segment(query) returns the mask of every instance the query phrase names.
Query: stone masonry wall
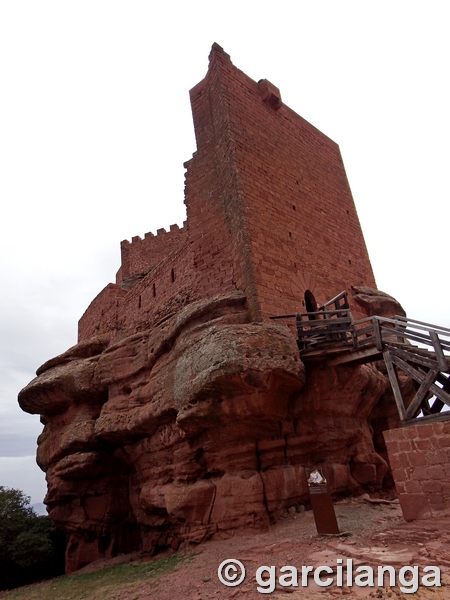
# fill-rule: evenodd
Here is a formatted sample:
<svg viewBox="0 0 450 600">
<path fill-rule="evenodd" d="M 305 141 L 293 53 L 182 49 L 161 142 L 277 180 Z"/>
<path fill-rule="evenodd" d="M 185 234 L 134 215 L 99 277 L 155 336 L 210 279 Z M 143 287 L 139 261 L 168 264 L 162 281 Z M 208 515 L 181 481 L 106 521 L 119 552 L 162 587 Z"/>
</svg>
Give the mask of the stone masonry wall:
<svg viewBox="0 0 450 600">
<path fill-rule="evenodd" d="M 88 308 L 80 319 L 78 325 L 78 342 L 97 335 L 101 335 L 113 330 L 116 326 L 118 307 L 121 301 L 128 293 L 121 289 L 120 285 L 109 283 L 92 301 Z"/>
<path fill-rule="evenodd" d="M 407 521 L 437 517 L 450 516 L 450 420 L 440 422 L 419 424 L 384 432 L 390 465 L 392 470 L 396 488 L 404 517 Z"/>
<path fill-rule="evenodd" d="M 116 282 L 118 283 L 132 276 L 146 272 L 156 265 L 172 251 L 182 245 L 185 239 L 185 229 L 175 224 L 170 226 L 170 231 L 168 232 L 164 229 L 159 229 L 156 236 L 150 232 L 145 234 L 143 239 L 138 236 L 133 237 L 131 244 L 127 239 L 121 242 L 121 265 L 120 280 Z"/>
<path fill-rule="evenodd" d="M 293 308 L 301 309 L 306 289 L 310 289 L 319 305 L 353 285 L 376 286 L 370 263 L 338 145 L 296 113 L 282 103 L 279 90 L 264 79 L 257 83 L 235 67 L 223 51 L 212 63 L 217 71 L 216 78 L 221 83 L 214 92 L 220 100 L 210 104 L 213 124 L 210 128 L 199 127 L 197 113 L 194 109 L 194 123 L 201 133 L 197 138 L 198 146 L 215 130 L 218 122 L 226 123 L 219 131 L 226 131 L 226 142 L 220 156 L 221 165 L 227 162 L 234 177 L 219 173 L 229 228 L 238 241 L 244 264 L 246 292 L 250 302 L 252 293 L 256 295 L 261 317 L 292 312 Z M 217 198 L 212 196 L 208 202 L 211 207 Z M 213 83 L 208 83 L 210 97 Z M 359 307 L 352 307 L 357 315 Z M 213 55 L 220 51 L 213 48 Z"/>
<path fill-rule="evenodd" d="M 319 305 L 353 285 L 376 286 L 338 145 L 282 103 L 279 91 L 268 81 L 255 82 L 232 64 L 229 56 L 216 44 L 211 51 L 208 75 L 190 92 L 198 151 L 188 165 L 186 196 L 187 213 L 193 248 L 202 277 L 214 275 L 217 294 L 219 268 L 223 285 L 233 284 L 246 293 L 253 318 L 258 319 L 303 309 L 306 290 L 312 292 Z M 356 316 L 360 315 L 359 306 L 352 306 Z M 217 264 L 227 258 L 230 265 Z M 267 89 L 273 91 L 267 98 Z"/>
<path fill-rule="evenodd" d="M 192 266 L 192 258 L 188 246 L 185 245 L 171 253 L 157 264 L 154 268 L 128 291 L 123 291 L 119 284 L 109 284 L 93 301 L 79 321 L 78 330 L 78 341 L 82 341 L 98 335 L 108 334 L 112 340 L 120 339 L 131 333 L 141 331 L 158 322 L 163 318 L 199 298 L 199 292 Z"/>
</svg>

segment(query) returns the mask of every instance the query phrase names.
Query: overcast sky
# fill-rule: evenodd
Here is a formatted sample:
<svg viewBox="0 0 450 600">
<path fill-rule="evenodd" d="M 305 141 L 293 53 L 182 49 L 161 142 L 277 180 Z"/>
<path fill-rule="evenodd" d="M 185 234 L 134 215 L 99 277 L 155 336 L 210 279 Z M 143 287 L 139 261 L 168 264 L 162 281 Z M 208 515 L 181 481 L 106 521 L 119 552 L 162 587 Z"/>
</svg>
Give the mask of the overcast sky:
<svg viewBox="0 0 450 600">
<path fill-rule="evenodd" d="M 255 80 L 266 78 L 279 87 L 284 102 L 339 144 L 379 288 L 398 298 L 410 317 L 450 327 L 448 257 L 450 120 L 448 6 L 444 1 L 282 1 L 175 2 L 76 0 L 39 1 L 1 0 L 0 7 L 0 195 L 2 210 L 0 225 L 0 485 L 18 487 L 39 503 L 45 494 L 45 479 L 35 463 L 36 438 L 42 428 L 38 419 L 20 411 L 16 394 L 33 378 L 37 367 L 77 342 L 77 322 L 93 298 L 114 276 L 120 265 L 120 241 L 185 220 L 183 200 L 184 162 L 192 156 L 195 146 L 188 92 L 206 73 L 211 45 L 216 41 L 229 53 L 234 64 Z"/>
</svg>

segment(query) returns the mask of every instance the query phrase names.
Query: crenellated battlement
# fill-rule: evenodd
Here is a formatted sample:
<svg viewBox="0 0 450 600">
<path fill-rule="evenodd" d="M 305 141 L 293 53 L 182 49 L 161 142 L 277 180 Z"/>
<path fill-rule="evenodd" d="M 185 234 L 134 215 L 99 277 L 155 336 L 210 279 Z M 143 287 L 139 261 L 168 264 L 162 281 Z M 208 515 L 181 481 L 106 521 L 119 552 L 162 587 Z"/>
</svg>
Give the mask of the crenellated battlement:
<svg viewBox="0 0 450 600">
<path fill-rule="evenodd" d="M 121 242 L 121 268 L 117 274 L 116 283 L 123 284 L 126 289 L 133 280 L 141 278 L 155 267 L 159 262 L 165 258 L 172 252 L 183 245 L 186 239 L 187 222 L 183 222 L 183 227 L 180 227 L 176 224 L 170 225 L 170 230 L 168 231 L 164 228 L 157 229 L 156 235 L 151 232 L 146 233 L 143 239 L 137 235 L 133 236 L 131 242 L 125 240 Z"/>
<path fill-rule="evenodd" d="M 168 234 L 169 235 L 174 232 L 179 232 L 183 230 L 187 225 L 187 221 L 184 221 L 181 229 L 178 224 L 174 224 L 170 225 L 170 229 L 169 232 L 164 228 L 157 229 L 156 235 L 152 232 L 147 232 L 144 236 L 144 240 L 138 235 L 132 237 L 132 241 L 124 240 L 120 243 L 125 244 L 133 244 L 141 242 L 150 238 L 152 239 L 163 236 Z"/>
</svg>

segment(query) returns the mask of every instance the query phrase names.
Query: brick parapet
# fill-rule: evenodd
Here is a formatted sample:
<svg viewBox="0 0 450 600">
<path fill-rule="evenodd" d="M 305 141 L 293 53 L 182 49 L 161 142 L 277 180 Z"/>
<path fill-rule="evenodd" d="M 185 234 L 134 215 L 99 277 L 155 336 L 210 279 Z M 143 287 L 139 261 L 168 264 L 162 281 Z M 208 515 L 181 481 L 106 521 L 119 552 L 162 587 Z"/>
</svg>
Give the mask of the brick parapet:
<svg viewBox="0 0 450 600">
<path fill-rule="evenodd" d="M 419 424 L 384 432 L 390 465 L 392 470 L 397 492 L 405 520 L 410 520 L 446 516 L 450 516 L 450 419 L 440 422 Z"/>
<path fill-rule="evenodd" d="M 152 269 L 175 249 L 183 245 L 186 239 L 186 229 L 175 224 L 170 226 L 168 233 L 164 228 L 158 229 L 156 236 L 151 232 L 145 234 L 143 239 L 139 236 L 134 236 L 131 242 L 125 240 L 121 242 L 121 268 L 117 274 L 116 283 L 121 283 L 131 277 L 146 273 Z"/>
</svg>

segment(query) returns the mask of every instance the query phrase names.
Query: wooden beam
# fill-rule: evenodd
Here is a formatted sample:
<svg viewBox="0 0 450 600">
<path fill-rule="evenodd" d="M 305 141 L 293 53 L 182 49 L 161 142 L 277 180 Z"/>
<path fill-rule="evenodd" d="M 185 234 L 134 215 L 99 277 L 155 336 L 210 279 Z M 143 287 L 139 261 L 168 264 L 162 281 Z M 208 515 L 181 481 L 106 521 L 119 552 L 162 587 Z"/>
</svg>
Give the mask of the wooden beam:
<svg viewBox="0 0 450 600">
<path fill-rule="evenodd" d="M 316 348 L 315 346 L 309 347 L 303 350 L 300 350 L 300 356 L 301 360 L 305 362 L 313 360 L 321 360 L 323 361 L 331 359 L 332 360 L 338 355 L 351 355 L 352 346 L 350 345 L 329 346 L 324 348 L 320 347 Z"/>
<path fill-rule="evenodd" d="M 389 350 L 385 350 L 383 354 L 389 378 L 393 391 L 395 400 L 401 421 L 405 421 L 405 406 L 400 386 L 398 380 L 396 372 Z"/>
<path fill-rule="evenodd" d="M 435 380 L 439 372 L 439 369 L 431 369 L 424 378 L 417 391 L 411 403 L 408 407 L 405 414 L 405 420 L 409 420 L 415 416 L 426 396 L 429 391 L 431 385 Z"/>
<path fill-rule="evenodd" d="M 398 367 L 413 378 L 416 381 L 420 384 L 423 382 L 424 375 L 411 365 L 399 357 L 392 353 L 391 358 L 392 362 Z"/>
<path fill-rule="evenodd" d="M 371 324 L 364 327 L 359 328 L 355 328 L 355 330 L 358 336 L 363 335 L 367 335 L 368 333 L 373 334 L 373 328 L 374 330 L 373 323 L 371 323 Z"/>
<path fill-rule="evenodd" d="M 329 361 L 330 366 L 336 366 L 341 364 L 356 363 L 367 363 L 382 359 L 383 357 L 382 353 L 374 347 L 364 349 L 346 353 L 344 355 L 333 358 Z"/>
<path fill-rule="evenodd" d="M 432 344 L 431 340 L 429 335 L 419 333 L 419 332 L 403 329 L 399 330 L 394 328 L 386 327 L 382 325 L 381 330 L 383 338 L 384 339 L 393 335 L 399 336 L 405 338 L 421 343 L 431 346 Z"/>
<path fill-rule="evenodd" d="M 429 414 L 437 414 L 441 412 L 443 407 L 446 406 L 444 402 L 438 398 L 436 398 L 433 403 L 429 409 Z"/>
<path fill-rule="evenodd" d="M 373 322 L 375 341 L 376 346 L 377 350 L 381 351 L 383 348 L 383 343 L 380 328 L 380 322 L 378 319 L 374 318 Z"/>
<path fill-rule="evenodd" d="M 430 335 L 436 355 L 440 371 L 444 372 L 448 372 L 449 366 L 446 358 L 443 352 L 441 344 L 437 332 L 431 329 Z"/>
<path fill-rule="evenodd" d="M 438 386 L 434 384 L 433 383 L 430 387 L 431 392 L 438 398 L 443 401 L 446 405 L 450 407 L 450 395 L 441 388 Z"/>
<path fill-rule="evenodd" d="M 417 364 L 420 364 L 421 366 L 433 369 L 438 368 L 437 360 L 421 354 L 416 354 L 412 348 L 412 351 L 404 350 L 388 344 L 391 354 L 399 357 L 406 361 L 412 361 Z"/>
<path fill-rule="evenodd" d="M 400 358 L 396 356 L 392 356 L 392 361 L 395 365 L 401 369 L 413 378 L 413 379 L 421 384 L 425 376 L 416 369 L 404 361 Z M 447 405 L 450 407 L 450 394 L 445 391 L 434 383 L 432 383 L 429 388 L 432 393 L 440 399 Z"/>
<path fill-rule="evenodd" d="M 433 414 L 421 417 L 419 417 L 406 421 L 404 421 L 402 425 L 405 426 L 415 425 L 419 424 L 423 422 L 437 422 L 446 421 L 450 419 L 450 411 L 445 411 L 447 412 L 437 414 Z"/>
<path fill-rule="evenodd" d="M 361 339 L 357 338 L 357 348 L 361 348 L 369 346 L 372 347 L 376 346 L 375 345 L 375 339 L 373 335 L 369 337 L 365 337 Z"/>
</svg>

